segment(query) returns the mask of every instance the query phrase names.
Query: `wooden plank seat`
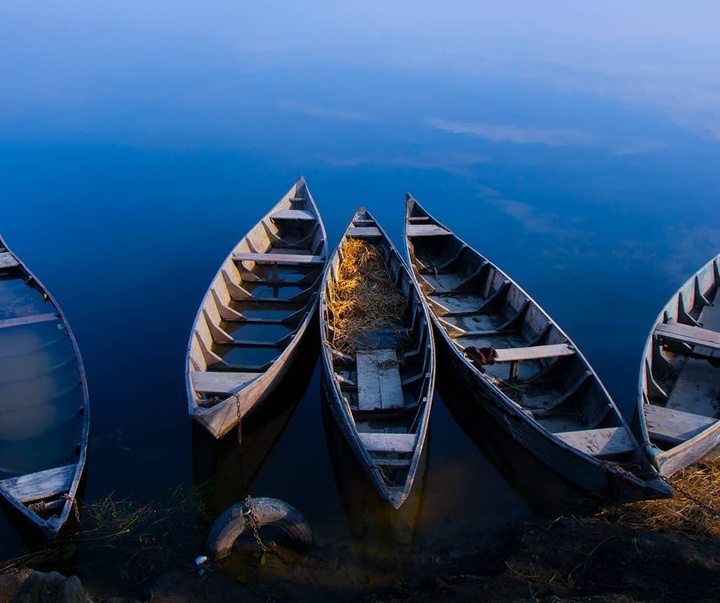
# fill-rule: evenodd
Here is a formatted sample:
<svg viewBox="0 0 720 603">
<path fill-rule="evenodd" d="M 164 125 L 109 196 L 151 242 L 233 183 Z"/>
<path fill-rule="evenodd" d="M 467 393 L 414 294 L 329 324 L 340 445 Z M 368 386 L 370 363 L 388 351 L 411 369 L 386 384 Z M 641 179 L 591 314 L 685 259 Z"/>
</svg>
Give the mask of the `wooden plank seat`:
<svg viewBox="0 0 720 603">
<path fill-rule="evenodd" d="M 356 358 L 357 370 L 358 405 L 360 410 L 374 410 L 403 408 L 404 400 L 396 350 L 392 348 L 357 351 Z"/>
<path fill-rule="evenodd" d="M 624 427 L 605 428 L 554 433 L 554 435 L 572 447 L 596 457 L 606 457 L 624 453 L 632 452 L 635 448 L 631 435 Z"/>
<path fill-rule="evenodd" d="M 370 237 L 381 237 L 382 235 L 380 229 L 374 226 L 354 226 L 347 229 L 347 235 L 351 237 L 361 238 Z"/>
<path fill-rule="evenodd" d="M 496 354 L 495 363 L 510 362 L 509 375 L 509 380 L 513 381 L 517 378 L 520 362 L 567 356 L 575 354 L 575 350 L 567 343 L 561 344 L 553 344 L 501 349 L 496 349 Z"/>
<path fill-rule="evenodd" d="M 8 319 L 0 321 L 0 329 L 37 323 L 51 321 L 60 319 L 56 313 L 45 313 L 43 314 L 38 314 Z"/>
<path fill-rule="evenodd" d="M 362 443 L 368 451 L 381 452 L 411 453 L 414 449 L 416 440 L 416 434 L 401 433 L 377 433 L 359 432 L 358 434 Z"/>
<path fill-rule="evenodd" d="M 494 362 L 515 362 L 540 359 L 552 357 L 565 356 L 574 354 L 575 350 L 568 343 L 554 344 L 501 349 L 496 349 L 497 355 Z"/>
<path fill-rule="evenodd" d="M 258 373 L 240 372 L 206 371 L 191 371 L 191 377 L 192 385 L 197 392 L 206 393 L 212 393 L 231 394 L 241 389 L 250 382 L 256 379 L 259 375 Z"/>
<path fill-rule="evenodd" d="M 73 464 L 65 466 L 5 479 L 0 481 L 0 487 L 22 503 L 45 499 L 68 491 L 72 483 L 77 465 Z"/>
<path fill-rule="evenodd" d="M 682 324 L 674 322 L 658 324 L 655 329 L 655 336 L 662 340 L 666 340 L 673 341 L 695 346 L 701 346 L 715 351 L 720 350 L 720 333 L 699 327 Z"/>
<path fill-rule="evenodd" d="M 648 432 L 651 438 L 656 439 L 667 444 L 676 445 L 688 440 L 717 422 L 717 418 L 691 413 L 653 404 L 646 403 L 643 406 Z"/>
<path fill-rule="evenodd" d="M 401 459 L 393 458 L 373 458 L 374 465 L 386 467 L 405 467 L 409 466 L 412 462 L 412 458 L 405 458 Z"/>
<path fill-rule="evenodd" d="M 6 269 L 15 267 L 19 266 L 19 263 L 11 253 L 7 252 L 0 252 L 0 269 Z"/>
<path fill-rule="evenodd" d="M 311 213 L 305 210 L 291 209 L 283 210 L 276 212 L 269 217 L 274 220 L 283 220 L 306 221 L 315 221 L 316 217 Z"/>
<path fill-rule="evenodd" d="M 297 254 L 273 253 L 238 252 L 233 254 L 233 260 L 238 261 L 251 261 L 265 263 L 300 264 L 323 264 L 326 259 L 322 256 Z"/>
<path fill-rule="evenodd" d="M 412 237 L 421 236 L 449 235 L 453 233 L 442 227 L 434 224 L 409 224 L 406 229 L 407 236 Z"/>
</svg>

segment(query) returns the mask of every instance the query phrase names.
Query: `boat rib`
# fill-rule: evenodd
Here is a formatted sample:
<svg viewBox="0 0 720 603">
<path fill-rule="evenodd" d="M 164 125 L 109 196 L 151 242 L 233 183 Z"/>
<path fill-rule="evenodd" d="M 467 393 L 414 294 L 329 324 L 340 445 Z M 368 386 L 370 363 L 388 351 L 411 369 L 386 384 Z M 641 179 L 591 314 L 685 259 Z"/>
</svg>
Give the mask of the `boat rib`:
<svg viewBox="0 0 720 603">
<path fill-rule="evenodd" d="M 276 388 L 292 363 L 317 309 L 319 287 L 328 257 L 326 232 L 319 211 L 302 176 L 286 194 L 234 247 L 223 262 L 204 296 L 191 331 L 186 360 L 186 384 L 190 414 L 216 438 L 220 438 L 232 429 Z"/>
<path fill-rule="evenodd" d="M 404 262 L 388 237 L 368 211 L 361 207 L 354 215 L 329 263 L 323 280 L 320 304 L 320 321 L 324 388 L 329 409 L 358 460 L 382 497 L 396 509 L 404 503 L 412 489 L 424 450 L 434 390 L 435 368 L 434 349 L 429 318 Z M 371 283 L 376 289 L 364 299 L 356 298 L 351 302 L 382 317 L 368 326 L 362 315 L 350 315 L 340 328 L 341 310 L 336 293 L 348 279 Z M 364 257 L 371 257 L 381 269 L 375 272 L 349 271 L 343 254 L 353 240 L 359 246 Z M 402 308 L 384 314 L 380 304 L 387 294 L 402 301 Z"/>
<path fill-rule="evenodd" d="M 506 274 L 430 215 L 410 194 L 406 197 L 405 243 L 412 276 L 427 305 L 439 343 L 468 389 L 479 394 L 474 396 L 509 434 L 553 470 L 589 493 L 599 497 L 620 500 L 671 497 L 673 492 L 660 478 L 643 454 L 629 427 L 595 372 L 571 340 L 537 303 Z"/>
<path fill-rule="evenodd" d="M 720 254 L 703 266 L 681 286 L 662 309 L 650 331 L 643 353 L 639 379 L 638 410 L 633 427 L 638 439 L 645 443 L 644 449 L 661 474 L 667 477 L 697 461 L 720 443 L 720 309 L 718 291 L 720 287 Z"/>
<path fill-rule="evenodd" d="M 65 316 L 54 298 L 21 260 L 9 250 L 0 237 L 0 494 L 47 538 L 54 538 L 77 507 L 76 496 L 86 461 L 89 421 L 89 399 L 85 373 L 78 346 Z"/>
</svg>

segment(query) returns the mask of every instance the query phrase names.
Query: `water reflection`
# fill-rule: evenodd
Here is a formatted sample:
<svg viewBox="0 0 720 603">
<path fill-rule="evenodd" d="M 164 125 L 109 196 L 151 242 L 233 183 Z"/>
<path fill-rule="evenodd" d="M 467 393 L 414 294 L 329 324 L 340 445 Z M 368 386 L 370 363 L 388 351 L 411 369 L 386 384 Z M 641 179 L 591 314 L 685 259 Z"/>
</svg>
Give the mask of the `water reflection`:
<svg viewBox="0 0 720 603">
<path fill-rule="evenodd" d="M 390 583 L 394 580 L 408 577 L 413 567 L 418 545 L 418 531 L 423 521 L 428 463 L 430 455 L 430 436 L 428 432 L 425 448 L 419 462 L 415 483 L 407 499 L 399 509 L 395 509 L 381 497 L 363 469 L 339 428 L 330 410 L 326 389 L 322 387 L 322 417 L 328 451 L 338 492 L 349 534 L 356 552 L 358 564 L 368 580 Z"/>
<path fill-rule="evenodd" d="M 443 401 L 453 417 L 465 434 L 500 473 L 534 513 L 541 517 L 553 517 L 565 512 L 578 512 L 597 508 L 599 501 L 589 498 L 585 493 L 541 462 L 507 434 L 506 430 L 499 425 L 484 407 L 489 403 L 480 392 L 470 390 L 455 378 L 450 359 L 445 350 L 439 345 L 437 387 Z"/>
<path fill-rule="evenodd" d="M 267 462 L 305 394 L 311 381 L 318 358 L 318 346 L 317 325 L 314 320 L 309 326 L 307 338 L 303 340 L 296 359 L 280 385 L 263 403 L 258 409 L 243 420 L 238 429 L 233 430 L 220 440 L 213 439 L 203 427 L 194 422 L 192 436 L 194 482 L 207 507 L 207 513 L 213 518 L 234 504 L 241 501 L 251 492 L 254 482 Z"/>
</svg>

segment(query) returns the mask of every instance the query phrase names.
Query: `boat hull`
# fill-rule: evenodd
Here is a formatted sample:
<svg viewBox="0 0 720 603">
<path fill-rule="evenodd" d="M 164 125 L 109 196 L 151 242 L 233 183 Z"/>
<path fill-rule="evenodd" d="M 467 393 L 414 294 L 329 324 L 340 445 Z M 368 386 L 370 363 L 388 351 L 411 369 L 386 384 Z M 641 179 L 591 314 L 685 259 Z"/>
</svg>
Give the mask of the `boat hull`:
<svg viewBox="0 0 720 603">
<path fill-rule="evenodd" d="M 189 414 L 216 439 L 226 435 L 275 391 L 296 359 L 300 347 L 317 313 L 318 291 L 327 260 L 327 236 L 321 216 L 302 176 L 279 202 L 235 245 L 220 267 L 204 296 L 191 331 L 186 360 L 186 384 Z"/>
<path fill-rule="evenodd" d="M 504 272 L 460 239 L 448 228 L 436 220 L 408 194 L 406 208 L 405 241 L 412 275 L 431 316 L 439 348 L 450 357 L 453 368 L 471 392 L 477 393 L 487 410 L 507 434 L 552 470 L 588 493 L 608 500 L 619 501 L 672 497 L 673 493 L 643 455 L 639 444 L 596 373 L 569 337 L 531 297 Z"/>
<path fill-rule="evenodd" d="M 720 444 L 720 303 L 720 254 L 703 266 L 681 286 L 659 313 L 648 336 L 640 365 L 637 410 L 633 428 L 649 459 L 663 476 L 668 477 L 701 459 Z"/>
<path fill-rule="evenodd" d="M 436 344 L 439 352 L 449 359 L 453 372 L 469 390 L 480 396 L 483 407 L 501 428 L 515 441 L 555 473 L 590 495 L 605 500 L 617 502 L 626 502 L 649 499 L 668 498 L 673 493 L 659 476 L 652 476 L 646 480 L 640 479 L 612 463 L 604 463 L 586 455 L 552 438 L 512 404 L 504 399 L 503 394 L 482 379 L 476 379 L 475 370 L 454 352 L 454 347 L 440 336 Z"/>
<path fill-rule="evenodd" d="M 8 249 L 0 237 L 0 429 L 0 494 L 26 519 L 48 539 L 54 538 L 70 517 L 78 514 L 76 498 L 86 463 L 89 426 L 89 396 L 84 367 L 77 343 L 63 311 L 50 293 L 24 263 Z"/>
<path fill-rule="evenodd" d="M 341 432 L 379 494 L 395 509 L 401 508 L 411 492 L 425 446 L 434 391 L 435 369 L 435 354 L 429 316 L 404 262 L 386 234 L 364 208 L 360 208 L 353 217 L 327 267 L 321 288 L 320 313 L 320 334 L 322 345 L 322 380 L 326 403 Z M 357 338 L 357 347 L 350 353 L 340 353 L 336 346 L 336 317 L 333 313 L 331 288 L 339 278 L 341 248 L 350 238 L 365 241 L 374 249 L 387 269 L 395 291 L 403 296 L 406 304 L 401 324 L 361 330 Z M 343 387 L 355 380 L 350 391 Z"/>
</svg>

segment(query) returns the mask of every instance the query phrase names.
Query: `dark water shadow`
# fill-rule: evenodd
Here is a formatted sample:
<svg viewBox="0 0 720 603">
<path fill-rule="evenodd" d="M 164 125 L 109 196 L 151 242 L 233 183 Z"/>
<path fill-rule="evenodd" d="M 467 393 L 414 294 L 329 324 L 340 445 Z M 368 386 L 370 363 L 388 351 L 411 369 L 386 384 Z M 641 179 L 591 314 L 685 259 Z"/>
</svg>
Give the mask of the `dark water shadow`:
<svg viewBox="0 0 720 603">
<path fill-rule="evenodd" d="M 322 416 L 328 452 L 343 513 L 360 568 L 370 582 L 379 584 L 410 576 L 418 546 L 418 532 L 423 520 L 430 450 L 430 429 L 419 464 L 414 485 L 404 504 L 396 510 L 380 496 L 347 442 L 328 406 L 326 387 L 321 387 Z"/>
<path fill-rule="evenodd" d="M 481 392 L 469 389 L 456 376 L 447 353 L 442 346 L 438 346 L 438 368 L 436 386 L 447 409 L 465 434 L 492 464 L 538 518 L 553 518 L 565 513 L 591 513 L 600 509 L 601 501 L 593 498 L 544 464 L 509 435 L 487 410 L 486 405 L 490 403 Z"/>
<path fill-rule="evenodd" d="M 243 500 L 250 492 L 255 481 L 271 456 L 306 392 L 311 381 L 318 359 L 319 336 L 312 324 L 308 330 L 308 337 L 303 340 L 297 358 L 279 386 L 261 405 L 258 409 L 242 420 L 240 430 L 234 429 L 217 441 L 201 426 L 194 422 L 192 431 L 193 473 L 195 486 L 209 518 L 215 518 L 229 507 Z"/>
</svg>

